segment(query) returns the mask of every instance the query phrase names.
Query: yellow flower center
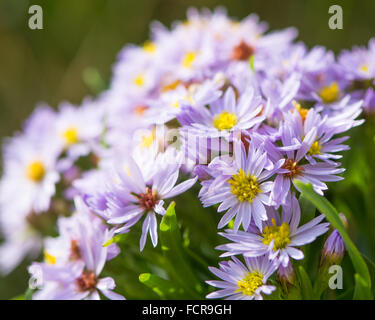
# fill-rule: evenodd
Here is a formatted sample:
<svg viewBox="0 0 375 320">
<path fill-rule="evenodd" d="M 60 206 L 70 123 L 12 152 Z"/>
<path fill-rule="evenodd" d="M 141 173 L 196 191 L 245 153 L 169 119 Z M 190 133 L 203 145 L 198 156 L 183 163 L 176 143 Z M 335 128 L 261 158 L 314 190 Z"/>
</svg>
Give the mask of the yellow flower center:
<svg viewBox="0 0 375 320">
<path fill-rule="evenodd" d="M 180 79 L 175 81 L 162 87 L 162 92 L 165 92 L 176 89 L 181 83 Z"/>
<path fill-rule="evenodd" d="M 141 146 L 148 149 L 149 148 L 150 148 L 155 139 L 155 136 L 153 132 L 149 133 L 151 134 L 145 135 L 143 136 L 141 142 Z"/>
<path fill-rule="evenodd" d="M 308 152 L 309 155 L 320 155 L 321 153 L 321 147 L 322 147 L 320 143 L 318 142 L 320 141 L 315 141 L 310 148 Z"/>
<path fill-rule="evenodd" d="M 225 111 L 220 114 L 215 116 L 213 122 L 214 127 L 218 129 L 219 130 L 227 130 L 231 129 L 235 126 L 237 122 L 237 118 L 235 114 Z"/>
<path fill-rule="evenodd" d="M 145 85 L 145 81 L 144 76 L 143 74 L 140 74 L 136 76 L 133 81 L 135 85 L 140 86 L 138 87 L 143 87 Z"/>
<path fill-rule="evenodd" d="M 53 256 L 46 251 L 44 251 L 44 260 L 49 264 L 55 265 L 56 263 L 56 257 Z"/>
<path fill-rule="evenodd" d="M 368 70 L 368 66 L 364 64 L 364 66 L 363 64 L 360 68 L 360 70 L 367 73 L 369 69 Z"/>
<path fill-rule="evenodd" d="M 296 102 L 298 101 L 293 100 L 292 102 L 294 107 L 296 108 L 299 113 L 303 123 L 304 123 L 307 115 L 309 111 L 309 109 L 303 108 L 300 103 Z M 293 109 L 292 111 L 294 111 Z"/>
<path fill-rule="evenodd" d="M 323 88 L 320 92 L 320 96 L 322 99 L 324 103 L 332 103 L 338 100 L 340 92 L 339 87 L 337 82 L 332 82 L 332 84 Z"/>
<path fill-rule="evenodd" d="M 236 292 L 240 292 L 245 295 L 252 296 L 259 287 L 263 285 L 263 275 L 258 271 L 254 271 L 252 272 L 247 274 L 246 277 L 241 280 L 237 282 L 238 287 L 239 287 L 236 291 Z"/>
<path fill-rule="evenodd" d="M 63 132 L 62 136 L 65 141 L 65 142 L 67 145 L 71 145 L 75 144 L 79 142 L 78 132 L 77 128 L 73 127 L 70 127 Z"/>
<path fill-rule="evenodd" d="M 255 176 L 247 174 L 245 175 L 244 171 L 241 169 L 238 174 L 233 175 L 232 177 L 228 182 L 230 185 L 231 192 L 235 195 L 240 202 L 245 201 L 252 202 L 256 197 L 256 196 L 262 192 Z"/>
<path fill-rule="evenodd" d="M 42 162 L 40 161 L 34 161 L 27 166 L 26 173 L 27 177 L 34 182 L 39 182 L 44 178 L 46 171 L 45 173 L 45 168 Z"/>
<path fill-rule="evenodd" d="M 187 52 L 183 58 L 182 61 L 182 65 L 186 68 L 191 68 L 192 65 L 196 58 L 197 54 L 196 52 Z"/>
<path fill-rule="evenodd" d="M 280 225 L 282 226 L 277 226 L 274 217 L 272 220 L 272 226 L 265 226 L 265 227 L 262 234 L 264 239 L 261 241 L 265 244 L 268 245 L 270 244 L 272 240 L 274 240 L 274 244 L 273 249 L 274 251 L 285 248 L 290 242 L 290 234 L 289 227 L 288 223 L 284 222 Z"/>
<path fill-rule="evenodd" d="M 146 41 L 143 46 L 143 48 L 146 52 L 150 53 L 154 53 L 156 50 L 156 44 L 151 41 Z"/>
</svg>

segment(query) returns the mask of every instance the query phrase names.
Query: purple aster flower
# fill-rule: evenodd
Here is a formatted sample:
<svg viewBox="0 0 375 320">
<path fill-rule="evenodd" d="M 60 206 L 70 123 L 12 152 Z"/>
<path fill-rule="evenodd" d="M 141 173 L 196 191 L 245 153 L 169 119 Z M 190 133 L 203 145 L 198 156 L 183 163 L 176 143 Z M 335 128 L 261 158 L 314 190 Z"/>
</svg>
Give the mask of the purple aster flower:
<svg viewBox="0 0 375 320">
<path fill-rule="evenodd" d="M 103 269 L 106 261 L 113 258 L 119 253 L 119 249 L 115 243 L 108 246 L 103 245 L 114 235 L 102 223 L 100 219 L 92 215 L 86 206 L 80 198 L 75 198 L 77 213 L 70 218 L 62 218 L 59 222 L 60 236 L 57 238 L 48 238 L 44 255 L 44 262 L 38 263 L 34 262 L 29 268 L 34 283 L 40 287 L 38 291 L 33 295 L 33 299 L 64 300 L 89 299 L 100 299 L 99 292 L 110 299 L 125 299 L 112 291 L 115 287 L 115 283 L 113 279 L 109 277 L 103 278 L 98 278 Z"/>
<path fill-rule="evenodd" d="M 297 198 L 293 197 L 290 206 L 283 206 L 282 216 L 272 207 L 267 207 L 268 220 L 264 222 L 261 231 L 251 224 L 246 232 L 242 231 L 234 231 L 230 229 L 220 234 L 232 242 L 224 245 L 218 246 L 217 249 L 227 251 L 222 256 L 229 256 L 238 254 L 242 254 L 246 257 L 255 257 L 269 254 L 270 259 L 277 259 L 283 267 L 287 267 L 290 258 L 300 260 L 304 257 L 303 252 L 296 248 L 312 242 L 319 236 L 328 231 L 329 223 L 319 223 L 324 219 L 324 215 L 320 215 L 304 225 L 299 226 L 300 218 L 300 209 Z"/>
<path fill-rule="evenodd" d="M 287 120 L 281 125 L 280 132 L 281 147 L 277 146 L 269 140 L 265 142 L 265 149 L 273 162 L 284 160 L 282 167 L 278 171 L 271 194 L 271 198 L 272 204 L 278 206 L 285 203 L 291 189 L 291 184 L 298 179 L 305 183 L 311 183 L 316 192 L 323 195 L 323 191 L 329 189 L 324 182 L 341 180 L 344 179 L 336 175 L 346 170 L 342 168 L 337 168 L 340 164 L 332 161 L 316 162 L 313 158 L 322 153 L 322 144 L 318 139 L 325 143 L 322 159 L 336 158 L 330 154 L 347 148 L 341 145 L 345 138 L 327 141 L 332 133 L 313 123 L 321 120 L 311 109 L 309 112 L 309 119 L 304 123 L 299 113 L 289 114 Z M 307 159 L 312 162 L 308 163 Z"/>
<path fill-rule="evenodd" d="M 265 170 L 265 167 L 269 166 L 267 155 L 261 148 L 256 148 L 252 142 L 247 153 L 242 142 L 235 142 L 234 153 L 234 160 L 230 161 L 223 161 L 220 159 L 211 163 L 208 167 L 216 170 L 217 174 L 215 179 L 204 181 L 203 187 L 199 195 L 204 207 L 210 206 L 219 203 L 218 212 L 228 210 L 224 215 L 220 221 L 218 227 L 221 228 L 227 224 L 235 217 L 234 228 L 237 231 L 241 223 L 246 230 L 250 224 L 252 217 L 258 229 L 262 229 L 262 221 L 267 220 L 265 205 L 269 204 L 269 194 L 273 186 L 273 181 L 266 181 L 273 175 L 274 171 L 280 167 L 283 161 L 278 162 L 272 170 Z"/>
<path fill-rule="evenodd" d="M 215 138 L 220 137 L 229 137 L 231 132 L 249 129 L 264 121 L 264 116 L 260 115 L 262 110 L 261 100 L 261 96 L 254 97 L 254 89 L 249 89 L 244 94 L 239 97 L 237 102 L 234 90 L 230 87 L 228 88 L 223 97 L 210 104 L 208 109 L 204 108 L 196 109 L 192 107 L 185 107 L 177 117 L 184 130 L 193 135 Z"/>
<path fill-rule="evenodd" d="M 354 47 L 352 51 L 347 50 L 343 50 L 338 59 L 338 61 L 341 66 L 345 71 L 346 77 L 350 80 L 365 80 L 374 78 L 375 74 L 375 39 L 371 39 L 369 42 L 368 49 L 364 47 Z"/>
<path fill-rule="evenodd" d="M 59 151 L 51 136 L 43 137 L 37 142 L 24 135 L 18 135 L 8 141 L 4 148 L 4 174 L 0 183 L 0 205 L 4 214 L 7 207 L 12 209 L 6 214 L 26 216 L 32 212 L 36 213 L 40 213 L 49 209 L 51 199 L 55 194 L 55 186 L 60 178 L 56 168 Z M 22 193 L 22 197 L 18 196 Z"/>
<path fill-rule="evenodd" d="M 180 164 L 170 164 L 163 162 L 164 157 L 159 157 L 156 161 L 151 163 L 151 171 L 139 166 L 131 157 L 125 163 L 121 162 L 112 174 L 110 180 L 105 183 L 97 192 L 90 192 L 86 193 L 84 198 L 89 207 L 95 212 L 103 217 L 108 223 L 120 227 L 115 231 L 118 233 L 127 231 L 146 214 L 142 227 L 142 235 L 140 241 L 140 249 L 143 250 L 146 242 L 147 235 L 149 232 L 154 248 L 157 244 L 158 240 L 156 214 L 165 215 L 164 200 L 174 197 L 184 192 L 193 186 L 197 180 L 197 177 L 185 181 L 175 186 L 179 175 Z"/>
<path fill-rule="evenodd" d="M 76 107 L 68 103 L 61 104 L 55 124 L 55 143 L 59 145 L 62 152 L 66 151 L 67 157 L 65 161 L 61 161 L 61 168 L 65 169 L 71 165 L 71 162 L 77 160 L 79 157 L 88 155 L 93 148 L 93 143 L 98 143 L 104 128 L 103 115 L 102 108 L 87 98 L 80 107 Z"/>
<path fill-rule="evenodd" d="M 265 256 L 253 258 L 244 257 L 246 265 L 245 265 L 238 259 L 232 256 L 232 260 L 226 261 L 219 263 L 219 269 L 214 267 L 209 267 L 210 271 L 222 280 L 205 281 L 210 285 L 220 289 L 207 295 L 206 298 L 215 299 L 226 297 L 227 300 L 263 300 L 262 294 L 270 295 L 276 288 L 275 286 L 267 284 L 268 278 L 277 270 L 278 266 L 277 262 Z"/>
</svg>

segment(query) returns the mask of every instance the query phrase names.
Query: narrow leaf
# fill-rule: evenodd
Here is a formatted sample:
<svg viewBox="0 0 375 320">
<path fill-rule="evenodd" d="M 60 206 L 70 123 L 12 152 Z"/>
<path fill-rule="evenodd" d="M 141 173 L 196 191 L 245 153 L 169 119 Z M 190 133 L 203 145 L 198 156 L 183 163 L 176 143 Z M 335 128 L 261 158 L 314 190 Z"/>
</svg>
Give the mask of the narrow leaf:
<svg viewBox="0 0 375 320">
<path fill-rule="evenodd" d="M 302 290 L 302 295 L 305 300 L 312 300 L 313 298 L 313 290 L 311 281 L 303 266 L 299 266 L 298 269 L 298 274 L 300 282 L 301 292 Z"/>
<path fill-rule="evenodd" d="M 174 281 L 182 286 L 191 296 L 191 298 L 196 298 L 200 297 L 198 293 L 202 293 L 202 287 L 200 282 L 196 277 L 187 259 L 183 245 L 183 241 L 180 233 L 175 212 L 175 204 L 173 201 L 168 208 L 160 224 L 160 231 L 161 247 L 165 257 L 168 262 L 173 268 L 170 269 L 171 275 Z"/>
<path fill-rule="evenodd" d="M 171 282 L 160 277 L 159 276 L 148 273 L 144 273 L 139 276 L 139 281 L 151 289 L 163 299 L 178 299 L 183 292 L 181 289 L 180 291 L 174 286 L 173 286 Z"/>
<path fill-rule="evenodd" d="M 299 181 L 296 181 L 295 184 L 301 191 L 303 195 L 307 200 L 311 201 L 320 212 L 324 214 L 333 227 L 338 230 L 343 239 L 346 248 L 352 261 L 354 267 L 357 272 L 363 281 L 368 285 L 363 289 L 369 291 L 365 294 L 368 296 L 371 296 L 371 279 L 369 271 L 365 262 L 360 253 L 352 241 L 347 233 L 345 228 L 340 218 L 338 213 L 331 203 L 325 198 L 319 195 L 315 192 L 310 184 L 305 184 Z"/>
</svg>

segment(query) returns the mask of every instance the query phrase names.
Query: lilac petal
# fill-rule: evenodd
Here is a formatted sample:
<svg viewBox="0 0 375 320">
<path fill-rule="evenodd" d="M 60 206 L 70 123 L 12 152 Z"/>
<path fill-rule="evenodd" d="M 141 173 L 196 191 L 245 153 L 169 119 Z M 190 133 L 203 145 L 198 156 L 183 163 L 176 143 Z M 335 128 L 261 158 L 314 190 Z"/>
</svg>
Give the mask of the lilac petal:
<svg viewBox="0 0 375 320">
<path fill-rule="evenodd" d="M 176 186 L 166 194 L 162 196 L 165 199 L 171 198 L 180 194 L 191 188 L 196 182 L 198 178 L 197 175 L 196 177 L 185 181 L 180 184 Z"/>
<path fill-rule="evenodd" d="M 148 214 L 145 219 L 142 226 L 142 234 L 140 240 L 140 251 L 143 251 L 146 241 L 149 228 L 150 228 L 150 215 Z"/>
<path fill-rule="evenodd" d="M 158 242 L 157 225 L 157 220 L 155 214 L 148 214 L 151 216 L 150 219 L 150 233 L 153 246 L 156 247 Z"/>
</svg>

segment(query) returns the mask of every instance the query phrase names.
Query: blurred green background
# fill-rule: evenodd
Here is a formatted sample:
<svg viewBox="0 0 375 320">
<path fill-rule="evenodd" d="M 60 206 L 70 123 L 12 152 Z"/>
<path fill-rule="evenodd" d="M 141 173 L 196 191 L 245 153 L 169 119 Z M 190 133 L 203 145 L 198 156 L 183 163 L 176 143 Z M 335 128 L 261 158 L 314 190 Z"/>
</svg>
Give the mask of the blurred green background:
<svg viewBox="0 0 375 320">
<path fill-rule="evenodd" d="M 149 34 L 149 23 L 156 19 L 169 26 L 175 20 L 185 18 L 186 9 L 190 6 L 214 8 L 219 5 L 225 6 L 231 16 L 241 18 L 253 12 L 257 13 L 261 19 L 269 23 L 271 30 L 294 26 L 299 29 L 299 39 L 311 46 L 320 44 L 336 51 L 357 44 L 366 44 L 375 31 L 375 0 L 347 1 L 308 0 L 221 0 L 60 0 L 0 0 L 0 137 L 9 136 L 15 130 L 19 129 L 22 122 L 30 113 L 38 102 L 43 101 L 55 107 L 63 99 L 78 104 L 90 91 L 83 79 L 83 72 L 88 67 L 96 67 L 106 80 L 110 77 L 111 67 L 120 49 L 127 43 L 143 43 Z M 341 4 L 344 12 L 344 30 L 329 30 L 328 25 L 328 7 L 333 4 Z M 44 12 L 44 30 L 30 30 L 28 26 L 28 7 L 33 4 L 40 4 Z"/>
<path fill-rule="evenodd" d="M 271 30 L 295 26 L 299 31 L 299 38 L 309 46 L 322 45 L 337 52 L 344 48 L 349 48 L 355 45 L 366 45 L 369 39 L 375 35 L 375 0 L 334 0 L 268 0 L 131 0 L 0 0 L 0 139 L 11 135 L 15 130 L 19 130 L 22 123 L 40 101 L 56 107 L 61 100 L 67 100 L 78 104 L 85 96 L 93 93 L 84 80 L 84 75 L 87 68 L 94 67 L 99 71 L 105 81 L 109 81 L 113 64 L 120 49 L 127 43 L 143 43 L 149 35 L 149 23 L 156 19 L 169 26 L 175 20 L 183 19 L 189 6 L 214 8 L 219 5 L 226 6 L 231 17 L 242 18 L 251 13 L 257 13 L 263 21 L 268 22 Z M 374 151 L 366 153 L 373 145 L 365 143 L 373 139 L 373 131 L 369 131 L 368 140 L 362 140 L 357 149 L 362 147 L 363 159 L 359 162 L 355 151 L 351 151 L 347 157 L 352 163 L 361 164 L 347 175 L 346 183 L 338 184 L 337 192 L 329 197 L 350 216 L 355 215 L 358 208 L 361 212 L 360 221 L 353 224 L 351 234 L 364 252 L 374 259 L 375 255 L 375 240 L 374 229 L 375 213 L 372 207 L 374 184 L 366 189 L 367 180 L 374 180 Z M 25 264 L 5 280 L 0 278 L 0 298 L 8 298 L 22 292 L 26 286 Z M 328 7 L 334 4 L 342 5 L 344 13 L 344 30 L 329 30 L 328 25 Z M 28 7 L 34 4 L 42 5 L 43 10 L 44 30 L 29 30 L 28 25 Z M 356 130 L 355 135 L 361 140 L 364 131 Z M 358 194 L 352 202 L 349 195 Z M 365 165 L 368 170 L 362 170 L 360 166 Z"/>
</svg>

